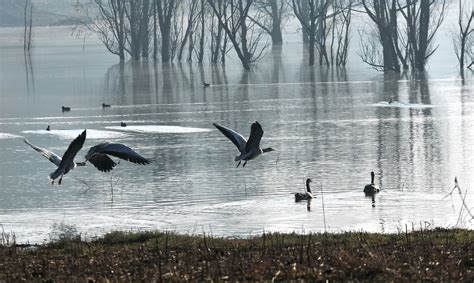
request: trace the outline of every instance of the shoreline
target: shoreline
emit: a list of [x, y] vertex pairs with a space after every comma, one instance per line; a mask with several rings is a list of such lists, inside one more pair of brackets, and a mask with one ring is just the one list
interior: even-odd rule
[[474, 230], [435, 228], [433, 229], [389, 234], [358, 232], [300, 234], [292, 233], [268, 233], [248, 238], [231, 238], [213, 237], [206, 234], [179, 234], [171, 232], [112, 232], [91, 241], [83, 241], [78, 235], [41, 245], [24, 246], [20, 245], [0, 246], [0, 283], [22, 280], [33, 281], [43, 280], [104, 282], [110, 280], [116, 281], [209, 280], [226, 281], [259, 280], [360, 280], [364, 281], [407, 280], [443, 280], [474, 281]]

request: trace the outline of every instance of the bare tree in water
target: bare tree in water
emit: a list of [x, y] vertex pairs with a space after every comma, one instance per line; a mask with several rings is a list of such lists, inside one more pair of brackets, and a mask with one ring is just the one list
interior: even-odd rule
[[225, 59], [226, 55], [229, 50], [227, 43], [228, 38], [226, 33], [224, 30], [223, 25], [220, 24], [218, 16], [224, 13], [223, 10], [227, 5], [227, 0], [214, 0], [216, 11], [212, 10], [211, 13], [209, 29], [210, 29], [210, 39], [211, 61], [213, 63], [217, 63], [220, 57], [222, 63], [225, 63]]
[[171, 35], [172, 19], [176, 10], [176, 0], [159, 0], [155, 2], [158, 17], [161, 34], [161, 58], [163, 63], [167, 63], [171, 61]]
[[[315, 57], [315, 48], [318, 29], [318, 22], [321, 26], [322, 22], [322, 19], [326, 17], [327, 10], [330, 4], [330, 0], [307, 0], [307, 2], [304, 0], [292, 0], [292, 5], [294, 13], [297, 18], [308, 36], [309, 58], [309, 64], [310, 66], [314, 65]], [[324, 46], [319, 46], [320, 50], [320, 65], [322, 62], [322, 58], [325, 58], [327, 62], [327, 55], [324, 42]], [[320, 26], [319, 27], [319, 32], [325, 32], [325, 28]], [[303, 3], [307, 4], [308, 8], [307, 9]]]
[[234, 0], [230, 0], [225, 3], [226, 4], [220, 11], [214, 0], [208, 0], [209, 4], [232, 44], [245, 70], [250, 70], [251, 64], [259, 60], [263, 55], [268, 46], [268, 42], [262, 45], [261, 42], [263, 38], [263, 31], [255, 29], [255, 24], [249, 20], [248, 16], [249, 10], [253, 2], [252, 0], [242, 1]]
[[[379, 68], [386, 72], [391, 71], [400, 72], [402, 64], [403, 69], [407, 69], [410, 67], [415, 70], [423, 71], [429, 57], [436, 51], [437, 47], [433, 47], [433, 40], [435, 35], [444, 19], [446, 11], [446, 0], [437, 1], [429, 0], [408, 0], [404, 1], [396, 0], [371, 0], [373, 1], [361, 0], [366, 12], [375, 24], [377, 31], [376, 37], [382, 50], [380, 51], [381, 56], [377, 56], [375, 51], [377, 47], [374, 43], [373, 39], [362, 40], [363, 50], [361, 57], [363, 61], [376, 68]], [[399, 14], [403, 15], [401, 19], [397, 16]]]
[[200, 0], [200, 9], [198, 14], [199, 32], [199, 43], [197, 51], [197, 59], [199, 63], [202, 63], [204, 59], [205, 49], [205, 42], [206, 20], [206, 14], [207, 16], [206, 9], [206, 1], [204, 0]]
[[127, 34], [125, 28], [127, 24], [125, 16], [125, 1], [119, 0], [95, 0], [91, 3], [78, 6], [79, 8], [83, 10], [89, 21], [80, 24], [100, 36], [99, 38], [107, 49], [113, 54], [118, 55], [121, 61], [125, 60], [125, 52], [131, 53], [130, 51], [126, 46], [126, 42]]
[[471, 68], [474, 63], [474, 52], [473, 48], [474, 44], [474, 29], [472, 28], [474, 16], [474, 11], [465, 8], [465, 4], [463, 0], [459, 0], [458, 5], [459, 10], [458, 19], [458, 25], [459, 31], [453, 35], [454, 50], [458, 59], [461, 74], [463, 74], [465, 65], [467, 62], [467, 68]]
[[373, 34], [378, 40], [382, 48], [380, 53], [373, 37], [371, 38], [361, 40], [362, 44], [362, 51], [361, 58], [366, 63], [377, 69], [381, 69], [385, 72], [391, 71], [400, 72], [400, 63], [398, 58], [400, 51], [398, 45], [397, 0], [362, 0], [362, 3], [366, 12], [369, 16], [371, 20], [375, 23], [377, 32]]
[[198, 9], [199, 5], [198, 1], [187, 0], [189, 1], [183, 1], [178, 5], [176, 7], [178, 11], [176, 14], [175, 23], [173, 29], [175, 35], [182, 35], [180, 36], [176, 36], [176, 40], [177, 56], [177, 60], [181, 62], [186, 45], [193, 47], [194, 43], [193, 44], [192, 37], [196, 26], [196, 22], [198, 18]]
[[271, 36], [272, 41], [272, 45], [281, 45], [283, 41], [282, 32], [282, 28], [284, 24], [285, 17], [287, 10], [287, 5], [286, 1], [280, 0], [256, 0], [254, 6], [255, 4], [256, 11], [255, 15], [249, 18], [253, 21], [262, 29]]
[[433, 40], [436, 33], [444, 19], [447, 5], [445, 0], [436, 1], [430, 0], [407, 0], [403, 1], [397, 0], [398, 9], [405, 20], [406, 32], [406, 44], [405, 49], [407, 52], [405, 56], [399, 53], [399, 57], [404, 64], [404, 59], [407, 58], [412, 68], [420, 71], [424, 70], [428, 58], [436, 51], [437, 47], [432, 46]]
[[352, 16], [352, 9], [353, 1], [351, 0], [347, 1], [343, 0], [334, 0], [332, 4], [333, 10], [338, 12], [333, 15], [331, 23], [330, 34], [331, 41], [330, 48], [330, 59], [331, 65], [342, 66], [346, 66], [349, 47], [350, 31], [350, 27]]
[[24, 50], [25, 52], [29, 52], [31, 48], [32, 32], [32, 16], [33, 6], [31, 2], [31, 0], [25, 0], [24, 13]]

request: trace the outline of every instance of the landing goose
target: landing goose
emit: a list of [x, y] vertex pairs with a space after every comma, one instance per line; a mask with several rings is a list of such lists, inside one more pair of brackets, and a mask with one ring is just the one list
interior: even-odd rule
[[229, 128], [220, 125], [216, 123], [213, 123], [214, 126], [229, 139], [231, 140], [238, 149], [241, 155], [235, 157], [234, 162], [240, 161], [237, 166], [238, 168], [242, 160], [244, 161], [243, 167], [245, 167], [247, 161], [254, 159], [263, 153], [269, 152], [275, 149], [269, 148], [260, 149], [260, 142], [264, 132], [261, 126], [258, 122], [254, 122], [251, 126], [251, 132], [248, 141], [239, 133]]
[[51, 181], [52, 185], [56, 179], [59, 178], [58, 184], [61, 185], [62, 180], [63, 176], [73, 169], [77, 166], [84, 166], [86, 162], [73, 162], [76, 155], [82, 147], [84, 143], [86, 136], [86, 129], [80, 135], [71, 142], [68, 148], [65, 152], [62, 158], [53, 152], [43, 148], [37, 146], [31, 143], [25, 138], [24, 142], [37, 151], [57, 166], [57, 169], [48, 176]]
[[52, 185], [56, 179], [60, 177], [58, 184], [60, 185], [62, 181], [62, 177], [77, 166], [85, 166], [87, 161], [93, 164], [99, 171], [108, 172], [112, 170], [118, 163], [112, 160], [108, 155], [116, 157], [138, 164], [148, 164], [152, 161], [143, 157], [134, 151], [129, 147], [122, 144], [114, 143], [102, 143], [90, 148], [85, 158], [85, 162], [75, 162], [74, 159], [77, 154], [83, 146], [86, 136], [86, 130], [84, 130], [77, 138], [72, 141], [62, 158], [53, 152], [30, 143], [25, 137], [24, 142], [40, 153], [58, 167], [54, 172], [49, 175]]
[[99, 171], [106, 172], [110, 171], [118, 164], [109, 157], [109, 155], [137, 164], [144, 165], [149, 164], [151, 161], [137, 153], [129, 147], [122, 144], [117, 143], [113, 143], [105, 142], [107, 143], [102, 143], [95, 146], [91, 147], [85, 157], [86, 161], [88, 161], [94, 165]]

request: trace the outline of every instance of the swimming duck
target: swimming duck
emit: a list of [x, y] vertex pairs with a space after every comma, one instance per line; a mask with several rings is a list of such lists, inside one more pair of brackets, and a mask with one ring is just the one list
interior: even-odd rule
[[294, 194], [295, 198], [295, 202], [298, 202], [304, 200], [309, 200], [313, 198], [314, 198], [311, 191], [310, 186], [310, 182], [311, 184], [312, 180], [308, 178], [306, 181], [306, 192], [302, 193], [296, 193]]
[[51, 131], [50, 125], [48, 125], [46, 129], [46, 131]]
[[205, 88], [210, 86], [210, 84], [205, 82], [203, 82], [202, 86]]
[[109, 104], [102, 103], [102, 107], [105, 108], [111, 107], [111, 105]]
[[122, 121], [120, 125], [122, 126], [120, 127], [125, 127], [128, 125], [126, 123]]
[[68, 112], [72, 109], [71, 108], [66, 106], [62, 106], [62, 108], [61, 106], [62, 112]]
[[229, 139], [233, 142], [240, 152], [240, 155], [235, 157], [234, 162], [240, 161], [237, 166], [238, 168], [242, 160], [244, 161], [243, 167], [245, 167], [247, 161], [251, 160], [257, 157], [263, 153], [274, 151], [274, 149], [270, 148], [260, 149], [260, 142], [264, 132], [261, 126], [258, 122], [254, 122], [251, 126], [251, 132], [248, 141], [239, 133], [229, 128], [220, 125], [216, 123], [213, 123], [214, 126]]
[[365, 194], [370, 196], [371, 195], [378, 193], [380, 191], [379, 189], [375, 187], [374, 182], [375, 174], [372, 170], [371, 175], [371, 183], [366, 185], [363, 190]]

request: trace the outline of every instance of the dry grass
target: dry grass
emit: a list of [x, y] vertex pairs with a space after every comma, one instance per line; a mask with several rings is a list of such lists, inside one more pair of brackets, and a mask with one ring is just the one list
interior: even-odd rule
[[210, 238], [206, 235], [196, 236], [157, 232], [142, 232], [134, 233], [114, 232], [92, 242], [85, 242], [77, 238], [66, 238], [46, 245], [33, 247], [0, 246], [0, 283], [24, 280], [31, 281], [117, 281], [209, 280], [222, 281], [306, 279], [310, 281], [334, 280], [341, 281], [422, 281], [474, 281], [474, 231], [468, 230], [438, 229], [396, 234], [374, 234], [358, 232], [349, 232], [337, 234], [309, 234], [305, 235], [272, 233], [248, 239], [238, 239]]

